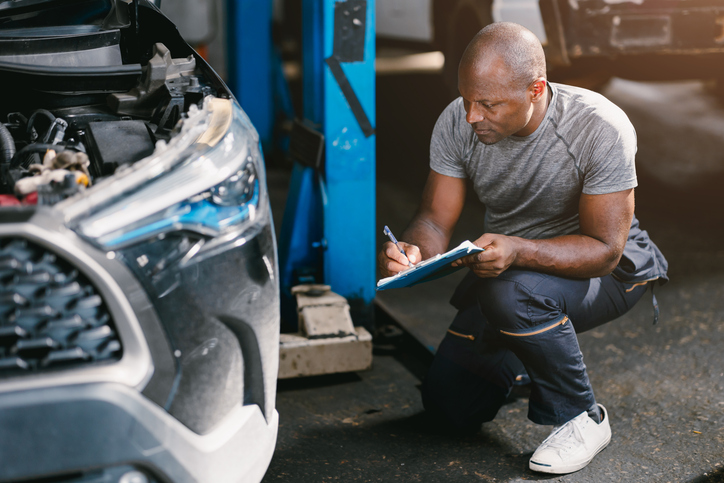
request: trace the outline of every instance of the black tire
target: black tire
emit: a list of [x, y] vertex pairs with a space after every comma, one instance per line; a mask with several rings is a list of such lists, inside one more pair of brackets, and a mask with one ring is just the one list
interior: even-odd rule
[[492, 5], [491, 0], [459, 0], [453, 4], [452, 8], [443, 8], [441, 4], [450, 5], [449, 0], [437, 0], [434, 11], [436, 16], [442, 16], [442, 18], [435, 18], [436, 32], [436, 42], [442, 50], [445, 57], [445, 61], [443, 69], [443, 79], [452, 98], [459, 97], [457, 85], [459, 61], [470, 40], [484, 27], [493, 22], [491, 9]]

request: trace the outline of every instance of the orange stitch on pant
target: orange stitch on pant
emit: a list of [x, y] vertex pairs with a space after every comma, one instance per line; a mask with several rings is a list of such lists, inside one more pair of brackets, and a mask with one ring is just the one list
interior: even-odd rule
[[508, 332], [501, 330], [499, 331], [503, 334], [518, 337], [523, 337], [536, 335], [542, 333], [560, 325], [563, 325], [569, 319], [566, 315], [562, 320], [550, 326], [540, 330], [534, 332], [519, 334]]
[[635, 288], [639, 286], [645, 285], [649, 282], [646, 281], [644, 282], [637, 283], [633, 285], [628, 289], [627, 288], [626, 293], [628, 293], [632, 291]]
[[475, 340], [475, 336], [471, 335], [462, 334], [454, 331], [450, 329], [448, 329], [448, 332], [456, 336], [471, 340]]

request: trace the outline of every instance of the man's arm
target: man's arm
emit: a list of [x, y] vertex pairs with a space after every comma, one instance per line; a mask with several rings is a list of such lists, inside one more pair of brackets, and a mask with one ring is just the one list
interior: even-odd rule
[[623, 252], [628, 235], [634, 211], [634, 194], [633, 189], [601, 195], [590, 195], [582, 194], [579, 204], [579, 213], [580, 235], [567, 235], [544, 240], [531, 240], [494, 234], [485, 234], [474, 242], [486, 251], [460, 259], [453, 265], [468, 265], [479, 277], [496, 277], [510, 267], [524, 268], [567, 277], [589, 278], [607, 275], [616, 267]]
[[[461, 214], [464, 204], [466, 192], [466, 180], [443, 175], [431, 170], [424, 189], [420, 205], [413, 219], [400, 238], [400, 245], [414, 263], [446, 251], [454, 228]], [[384, 277], [393, 275], [407, 268], [407, 260], [391, 242], [386, 242], [378, 256], [378, 263], [381, 275]]]

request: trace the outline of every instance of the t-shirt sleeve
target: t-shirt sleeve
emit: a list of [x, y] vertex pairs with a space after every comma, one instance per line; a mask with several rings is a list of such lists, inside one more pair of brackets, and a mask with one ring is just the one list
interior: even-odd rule
[[635, 156], [637, 149], [636, 131], [624, 113], [620, 111], [605, 121], [600, 121], [592, 132], [591, 140], [581, 164], [584, 176], [582, 193], [591, 195], [606, 194], [630, 189], [637, 186], [637, 180], [635, 166]]
[[467, 176], [463, 163], [465, 143], [460, 129], [458, 111], [462, 109], [460, 97], [447, 106], [438, 118], [433, 131], [430, 146], [430, 168], [440, 174], [457, 178], [466, 178]]

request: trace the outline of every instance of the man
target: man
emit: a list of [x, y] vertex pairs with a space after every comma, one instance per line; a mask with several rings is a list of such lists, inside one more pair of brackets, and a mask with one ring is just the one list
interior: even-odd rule
[[528, 417], [536, 423], [557, 426], [529, 460], [531, 470], [560, 474], [581, 470], [608, 444], [611, 434], [608, 413], [595, 399], [575, 334], [595, 327], [623, 315], [643, 296], [649, 283], [666, 281], [667, 262], [634, 217], [634, 205], [636, 134], [625, 113], [602, 96], [584, 89], [547, 82], [544, 52], [538, 40], [529, 30], [512, 23], [491, 23], [473, 38], [459, 63], [459, 97], [439, 116], [431, 141], [430, 172], [417, 213], [400, 239], [408, 259], [389, 241], [378, 256], [381, 275], [390, 276], [423, 259], [445, 251], [464, 204], [467, 178], [486, 207], [483, 235], [473, 242], [486, 250], [454, 262], [471, 269], [450, 301], [459, 311], [441, 345], [422, 387], [424, 407], [462, 429], [478, 429], [481, 423], [492, 420], [510, 392], [516, 377], [527, 372], [532, 382]]

